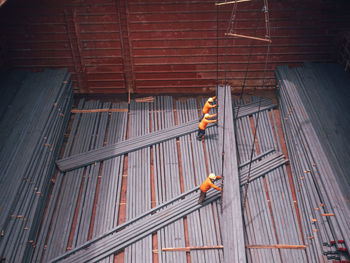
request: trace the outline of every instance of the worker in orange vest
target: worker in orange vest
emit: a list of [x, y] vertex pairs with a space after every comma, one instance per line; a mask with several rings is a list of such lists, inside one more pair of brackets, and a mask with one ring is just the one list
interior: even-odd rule
[[202, 204], [206, 196], [206, 192], [211, 188], [214, 188], [218, 190], [219, 191], [221, 191], [221, 188], [220, 188], [213, 183], [213, 181], [217, 179], [221, 179], [222, 178], [221, 176], [217, 176], [213, 173], [210, 173], [208, 177], [200, 186], [200, 194], [198, 202], [200, 204]]
[[209, 113], [210, 109], [215, 107], [218, 105], [214, 105], [210, 104], [213, 103], [216, 98], [216, 96], [209, 98], [208, 99], [205, 104], [202, 110], [203, 115], [200, 121], [204, 118], [204, 115]]
[[201, 121], [200, 120], [199, 126], [197, 138], [198, 141], [202, 140], [202, 138], [205, 134], [205, 130], [208, 123], [213, 123], [217, 121], [215, 120], [210, 120], [208, 119], [217, 115], [215, 114], [211, 115], [207, 113], [207, 115], [206, 113]]

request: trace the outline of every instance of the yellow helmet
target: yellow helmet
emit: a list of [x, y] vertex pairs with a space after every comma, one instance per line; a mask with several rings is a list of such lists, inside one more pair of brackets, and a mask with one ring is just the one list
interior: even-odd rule
[[206, 117], [206, 119], [210, 117], [210, 114], [206, 113], [204, 116], [205, 119]]
[[215, 173], [210, 173], [209, 176], [210, 179], [215, 180], [216, 178], [216, 177]]
[[208, 102], [212, 103], [210, 102], [213, 102], [213, 98], [210, 98], [209, 97]]

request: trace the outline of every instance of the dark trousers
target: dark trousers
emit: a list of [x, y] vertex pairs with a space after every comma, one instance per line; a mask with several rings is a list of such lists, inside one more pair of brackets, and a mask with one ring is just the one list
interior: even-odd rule
[[200, 123], [204, 117], [205, 114], [202, 114], [202, 116], [199, 120]]
[[199, 129], [198, 128], [198, 133], [197, 137], [198, 139], [202, 139], [202, 138], [205, 134], [205, 130]]
[[202, 204], [205, 199], [206, 195], [206, 192], [200, 191], [200, 196], [199, 197], [198, 204]]

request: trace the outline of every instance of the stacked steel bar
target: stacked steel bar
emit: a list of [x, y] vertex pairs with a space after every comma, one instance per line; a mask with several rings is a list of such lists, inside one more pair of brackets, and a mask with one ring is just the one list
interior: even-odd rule
[[[81, 187], [80, 199], [79, 204], [76, 211], [77, 214], [75, 227], [71, 246], [75, 247], [83, 243], [88, 240], [90, 227], [91, 223], [94, 204], [97, 187], [97, 183], [100, 169], [101, 163], [94, 163], [96, 164], [86, 167], [85, 174]], [[104, 143], [105, 135], [107, 126], [108, 116], [108, 112], [97, 114], [96, 120], [94, 126], [93, 134], [96, 134], [91, 138], [90, 147], [95, 148], [102, 147]], [[102, 107], [105, 108], [110, 107], [110, 103], [103, 103]]]
[[[244, 101], [235, 102], [234, 111], [236, 122], [237, 140], [240, 163], [240, 167], [239, 171], [241, 188], [246, 183], [248, 172], [249, 174], [249, 185], [247, 197], [247, 201], [244, 205], [245, 228], [246, 240], [248, 245], [258, 244], [265, 245], [280, 243], [289, 244], [301, 244], [294, 236], [298, 236], [298, 232], [295, 228], [296, 222], [287, 226], [273, 225], [273, 216], [278, 223], [281, 217], [288, 216], [295, 219], [295, 212], [288, 210], [294, 204], [290, 194], [286, 194], [288, 207], [275, 206], [275, 202], [280, 203], [285, 191], [288, 191], [288, 184], [284, 187], [280, 186], [276, 190], [282, 193], [281, 198], [275, 193], [275, 189], [271, 193], [271, 188], [274, 184], [275, 179], [267, 184], [268, 190], [264, 186], [267, 180], [276, 175], [278, 180], [286, 180], [286, 177], [280, 169], [285, 169], [285, 164], [287, 161], [281, 153], [275, 152], [279, 149], [273, 139], [274, 135], [268, 111], [275, 106], [270, 99], [263, 99], [256, 100], [252, 98], [249, 104]], [[299, 259], [303, 252], [301, 251], [285, 250], [280, 252], [266, 248], [264, 249], [254, 249], [252, 248], [247, 250], [248, 262], [280, 262], [281, 255], [284, 260], [288, 260], [294, 252]], [[256, 124], [256, 119], [258, 112], [260, 115], [260, 127], [257, 132], [257, 140], [256, 142], [259, 146], [259, 150], [255, 147], [251, 166], [249, 169], [253, 138], [253, 127], [250, 121], [251, 117]], [[276, 239], [276, 235], [286, 235], [285, 240], [280, 239]], [[269, 203], [273, 205], [272, 213], [270, 212]], [[270, 191], [269, 196], [269, 200], [266, 195], [266, 191]], [[239, 114], [246, 112], [250, 114]]]
[[[97, 163], [84, 169], [80, 169], [63, 174], [59, 173], [52, 192], [46, 215], [42, 220], [41, 234], [38, 240], [35, 252], [32, 258], [32, 262], [37, 262], [41, 260], [47, 261], [54, 256], [62, 253], [71, 247], [75, 247], [89, 238], [93, 207], [94, 204], [96, 187], [101, 164]], [[108, 112], [101, 113], [75, 114], [70, 135], [65, 149], [64, 156], [68, 156], [71, 153], [75, 153], [103, 146], [108, 118]], [[103, 104], [99, 102], [85, 102], [81, 100], [78, 108], [93, 109], [104, 107], [109, 107], [110, 103]]]
[[[247, 199], [243, 209], [245, 228], [246, 245], [266, 245], [275, 244], [298, 245], [303, 244], [299, 237], [300, 233], [290, 187], [288, 181], [285, 164], [287, 160], [278, 152], [281, 151], [274, 114], [271, 107], [267, 106], [264, 110], [260, 109], [257, 113], [258, 107], [251, 111], [251, 115], [244, 115], [240, 116], [235, 120], [236, 124], [238, 154], [240, 162], [239, 170], [241, 178], [242, 196], [245, 196], [243, 183], [249, 169], [253, 138], [254, 131], [258, 114], [260, 118], [257, 132], [256, 145], [254, 149], [250, 173], [249, 185], [247, 195]], [[266, 247], [263, 249], [247, 248], [247, 256], [248, 262], [306, 262], [304, 250], [283, 249], [279, 250]], [[270, 101], [270, 105], [274, 105], [270, 99], [251, 97], [249, 103], [246, 103], [246, 99], [239, 101], [234, 101], [234, 108], [236, 111], [246, 111], [245, 107], [249, 108], [253, 105], [258, 105], [265, 101]]]
[[[90, 241], [71, 251], [49, 261], [50, 262], [98, 262], [106, 257], [123, 249], [164, 227], [178, 220], [202, 207], [202, 205], [197, 204], [197, 194], [192, 193], [199, 188], [196, 188], [167, 202], [164, 206], [162, 205], [153, 209], [148, 212], [141, 215], [131, 222], [120, 226], [100, 237]], [[208, 194], [207, 200], [202, 204], [205, 205], [218, 199], [219, 197], [218, 193], [211, 191]]]
[[8, 97], [7, 103], [11, 101], [11, 106], [3, 113], [0, 125], [1, 135], [1, 144], [0, 161], [2, 169], [0, 180], [1, 191], [0, 196], [0, 227], [1, 231], [0, 246], [1, 258], [9, 262], [21, 262], [27, 259], [34, 249], [34, 244], [40, 225], [40, 219], [43, 214], [49, 190], [55, 167], [54, 162], [58, 155], [63, 139], [64, 132], [68, 123], [72, 102], [72, 93], [70, 76], [66, 70], [46, 70], [41, 73], [19, 73], [18, 77], [20, 81], [13, 85], [8, 81], [3, 84], [18, 87], [18, 91]]
[[246, 116], [254, 114], [252, 113], [256, 113], [259, 111], [263, 111], [271, 109], [277, 107], [277, 105], [271, 102], [273, 101], [269, 98], [261, 98], [260, 101], [256, 101], [248, 103], [246, 103], [243, 107], [235, 106], [233, 110], [235, 113], [235, 118], [240, 118]]
[[288, 162], [288, 161], [284, 156], [282, 153], [274, 153], [267, 156], [261, 160], [252, 164], [251, 165], [250, 170], [248, 164], [241, 168], [239, 173], [240, 179], [240, 185], [242, 186], [246, 184], [247, 182], [248, 176], [249, 174], [249, 180], [252, 181], [267, 173]]
[[[34, 253], [32, 257], [30, 262], [40, 262], [44, 253], [46, 249], [46, 240], [48, 236], [49, 230], [50, 232], [51, 221], [55, 211], [55, 206], [60, 193], [62, 182], [63, 184], [63, 174], [59, 173], [58, 174], [49, 200], [49, 204], [46, 213], [42, 219], [42, 223], [39, 236], [35, 241], [36, 246]], [[65, 152], [64, 150], [63, 156], [67, 156], [70, 152], [72, 147], [75, 135], [77, 131], [78, 125], [80, 121], [80, 116], [74, 118], [73, 124], [71, 126], [71, 132], [65, 147]], [[85, 101], [81, 100], [78, 105], [78, 109], [81, 109]]]
[[[203, 207], [197, 212], [187, 215], [189, 246], [215, 246], [222, 245], [219, 217], [220, 213], [218, 210], [218, 201], [208, 206]], [[179, 138], [180, 144], [181, 159], [183, 174], [183, 178], [185, 191], [196, 185], [198, 186], [207, 178], [208, 174], [206, 166], [203, 143], [196, 140], [196, 133], [193, 133]], [[179, 123], [185, 123], [192, 120], [197, 120], [197, 126], [200, 114], [198, 114], [198, 105], [196, 100], [192, 98], [185, 101], [181, 100], [176, 102], [177, 118]], [[206, 148], [206, 152], [211, 157], [207, 159], [210, 172], [221, 173], [216, 164], [218, 163], [217, 146], [215, 142], [217, 138], [217, 126], [206, 129], [206, 133], [204, 140], [207, 145], [211, 145], [212, 148]], [[223, 262], [223, 254], [222, 250], [204, 250], [202, 251], [191, 251], [190, 254], [192, 262]]]
[[198, 128], [195, 121], [178, 126], [174, 126], [168, 129], [152, 133], [148, 133], [142, 136], [137, 137], [132, 140], [126, 140], [122, 142], [77, 154], [61, 159], [56, 162], [58, 167], [62, 171], [68, 171], [74, 169], [80, 168], [93, 163], [114, 157], [133, 151], [153, 145], [153, 144], [162, 142], [174, 138], [188, 134], [197, 130]]
[[26, 76], [31, 73], [24, 71], [14, 71], [10, 72], [4, 71], [5, 72], [0, 72], [0, 80], [1, 86], [0, 95], [1, 99], [0, 110], [0, 119], [2, 119], [3, 115], [11, 105], [14, 99]]
[[223, 201], [223, 232], [224, 258], [224, 262], [246, 262], [245, 243], [243, 229], [243, 222], [241, 205], [239, 176], [238, 171], [237, 150], [233, 118], [231, 88], [228, 86], [218, 86], [218, 91], [219, 139], [219, 149], [224, 155], [222, 161], [222, 171], [224, 186]]
[[[126, 219], [130, 220], [151, 209], [151, 183], [150, 152], [150, 148], [148, 147], [133, 152], [129, 152], [128, 157], [127, 195], [126, 200]], [[130, 105], [129, 122], [129, 132], [130, 140], [134, 140], [134, 139], [150, 132], [149, 103], [137, 103], [133, 100]], [[124, 262], [129, 263], [135, 263], [139, 262], [152, 263], [152, 236], [148, 235], [143, 239], [126, 248], [124, 252]]]
[[[158, 217], [154, 217], [161, 208], [149, 210], [146, 215], [130, 216], [131, 222], [117, 227], [114, 231], [110, 231], [87, 242], [75, 249], [53, 260], [58, 261], [68, 256], [67, 260], [90, 261], [99, 260], [125, 248], [125, 261], [151, 261], [148, 255], [152, 255], [152, 248], [149, 243], [145, 245], [137, 242], [145, 237], [149, 238], [151, 234], [160, 229], [158, 233], [159, 242], [158, 242], [160, 258], [164, 262], [173, 259], [186, 261], [185, 252], [165, 252], [161, 253], [161, 249], [167, 247], [181, 247], [185, 245], [184, 231], [185, 231], [183, 218], [201, 208], [201, 218], [197, 216], [198, 221], [197, 228], [192, 228], [192, 233], [197, 232], [197, 236], [204, 239], [209, 245], [216, 244], [220, 232], [215, 233], [216, 228], [211, 228], [210, 231], [201, 229], [201, 224], [206, 226], [219, 225], [217, 213], [208, 217], [206, 209], [212, 214], [212, 209], [197, 205], [198, 193], [192, 194], [198, 189], [198, 185], [185, 194], [181, 195], [180, 186], [179, 167], [175, 140], [170, 140], [166, 143], [162, 143], [153, 146], [154, 179], [157, 201], [167, 206], [176, 200], [187, 200], [183, 207], [175, 202], [176, 208], [167, 207], [165, 212]], [[142, 157], [137, 157], [137, 152], [128, 153], [128, 161], [129, 165], [128, 178], [127, 201], [129, 198], [129, 215], [133, 213], [132, 204], [135, 209], [142, 210], [142, 206], [138, 206], [147, 198], [139, 199], [148, 195], [143, 191], [149, 187], [139, 188], [147, 183], [148, 179], [142, 181], [141, 177], [145, 174], [141, 169], [147, 166], [150, 161], [142, 162]], [[163, 130], [168, 127], [174, 125], [174, 110], [171, 97], [160, 97], [155, 100], [151, 113], [152, 132], [158, 129]], [[130, 134], [141, 135], [136, 132], [147, 128], [148, 110], [145, 104], [132, 103], [130, 122]], [[204, 158], [197, 158], [195, 169], [202, 172], [197, 174], [202, 178], [198, 181], [204, 180], [207, 174], [203, 169], [205, 163]], [[193, 142], [200, 147], [194, 151], [197, 156], [203, 155], [203, 145], [193, 137]], [[213, 263], [218, 256], [208, 251], [197, 253], [209, 258]], [[95, 256], [83, 254], [86, 248]], [[173, 196], [177, 196], [169, 203], [164, 203]], [[210, 194], [207, 201], [214, 201], [217, 197], [211, 199]], [[119, 239], [123, 234], [127, 233], [126, 238]], [[186, 174], [185, 180], [194, 175]], [[112, 238], [114, 232], [119, 231], [118, 235]], [[195, 118], [198, 125], [198, 110]], [[188, 187], [184, 182], [184, 188]], [[138, 152], [149, 150], [145, 149]], [[158, 201], [163, 198], [162, 202]], [[141, 223], [142, 227], [138, 228]]]
[[[79, 218], [81, 215], [81, 208], [79, 200], [84, 200], [85, 196], [81, 194], [80, 190], [86, 187], [86, 181], [97, 176], [94, 172], [94, 164], [84, 169], [79, 169], [63, 174], [59, 174], [58, 176], [64, 177], [61, 185], [55, 183], [55, 188], [57, 187], [60, 191], [57, 200], [51, 199], [50, 209], [55, 209], [55, 212], [52, 218], [45, 219], [51, 221], [51, 228], [47, 240], [46, 250], [44, 256], [44, 262], [64, 252], [71, 247], [76, 245], [79, 232], [75, 232], [74, 237], [73, 236], [74, 242], [70, 242], [71, 233], [73, 226], [74, 219], [77, 209], [79, 209]], [[97, 134], [98, 130], [99, 117], [100, 113], [94, 113], [90, 114], [79, 114], [74, 117], [80, 120], [71, 150], [74, 153], [88, 150], [95, 147], [95, 140], [98, 139], [96, 135], [103, 136], [105, 135]], [[100, 102], [91, 101], [86, 103], [84, 106], [85, 109], [90, 109], [101, 108], [102, 106]], [[91, 171], [93, 175], [89, 175]], [[77, 222], [79, 227], [80, 222]]]
[[[159, 205], [181, 194], [180, 179], [179, 164], [176, 139], [172, 139], [153, 146], [154, 177], [156, 204]], [[162, 248], [175, 247], [185, 247], [185, 235], [183, 218], [161, 229], [157, 233], [159, 254], [158, 254], [159, 262], [186, 262], [186, 253], [184, 252], [162, 253]], [[156, 131], [165, 130], [175, 126], [174, 109], [173, 101], [172, 97], [167, 96], [165, 97], [157, 97], [154, 102], [151, 114], [152, 118], [152, 131]]]
[[[263, 191], [267, 188], [269, 201], [266, 201], [270, 204], [272, 213], [271, 217], [274, 219], [274, 226], [276, 233], [276, 241], [281, 244], [292, 245], [300, 245], [304, 243], [300, 237], [300, 229], [298, 228], [297, 215], [292, 196], [291, 186], [290, 186], [285, 165], [281, 165], [276, 169], [265, 175], [266, 182], [266, 187]], [[273, 111], [261, 111], [260, 116], [259, 125], [257, 133], [257, 139], [259, 151], [263, 152], [269, 149], [274, 148], [281, 152], [281, 148], [275, 123]], [[282, 261], [287, 261], [291, 259], [295, 262], [306, 262], [306, 255], [304, 250], [295, 250], [281, 249], [280, 254]], [[257, 114], [252, 115], [255, 125], [257, 121]], [[261, 100], [256, 98], [256, 101]], [[266, 157], [269, 158], [272, 154]]]
[[[101, 173], [101, 180], [99, 185], [95, 216], [94, 221], [94, 228], [92, 237], [95, 238], [107, 232], [116, 227], [118, 223], [119, 207], [121, 195], [121, 190], [123, 174], [123, 169], [124, 155], [116, 157], [104, 161]], [[107, 145], [113, 144], [126, 139], [127, 112], [112, 112], [110, 115], [110, 120], [108, 128]], [[127, 108], [127, 103], [113, 103], [111, 107], [115, 109], [122, 108], [120, 109]], [[100, 262], [113, 262], [114, 256], [112, 255]]]
[[[309, 243], [309, 250], [314, 256], [315, 263], [324, 258], [321, 253], [326, 254], [330, 260], [338, 258], [342, 255], [334, 251], [342, 247], [337, 240], [345, 240], [345, 245], [349, 250], [350, 238], [350, 211], [348, 202], [349, 198], [349, 139], [349, 93], [350, 79], [339, 66], [328, 64], [306, 64], [301, 67], [293, 69], [285, 67], [279, 67], [276, 72], [280, 87], [278, 95], [283, 121], [283, 126], [287, 139], [287, 146], [290, 153], [294, 179], [300, 209], [304, 238]], [[334, 240], [334, 245], [330, 244]]]

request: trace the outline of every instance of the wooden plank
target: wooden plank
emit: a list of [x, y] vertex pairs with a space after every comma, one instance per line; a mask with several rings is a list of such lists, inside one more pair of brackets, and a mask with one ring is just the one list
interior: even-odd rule
[[271, 39], [266, 38], [262, 38], [245, 35], [232, 33], [225, 33], [225, 35], [229, 36], [238, 37], [251, 39], [256, 40], [268, 42], [272, 43], [270, 42], [272, 42]]
[[246, 245], [247, 248], [252, 249], [306, 249], [306, 245], [293, 245], [279, 244], [276, 244], [272, 245]]
[[243, 2], [247, 2], [252, 0], [238, 0], [234, 1], [222, 2], [218, 3], [218, 2], [214, 4], [217, 6], [225, 5], [230, 4], [238, 3]]
[[333, 213], [325, 213], [321, 214], [321, 216], [335, 216], [335, 214]]

